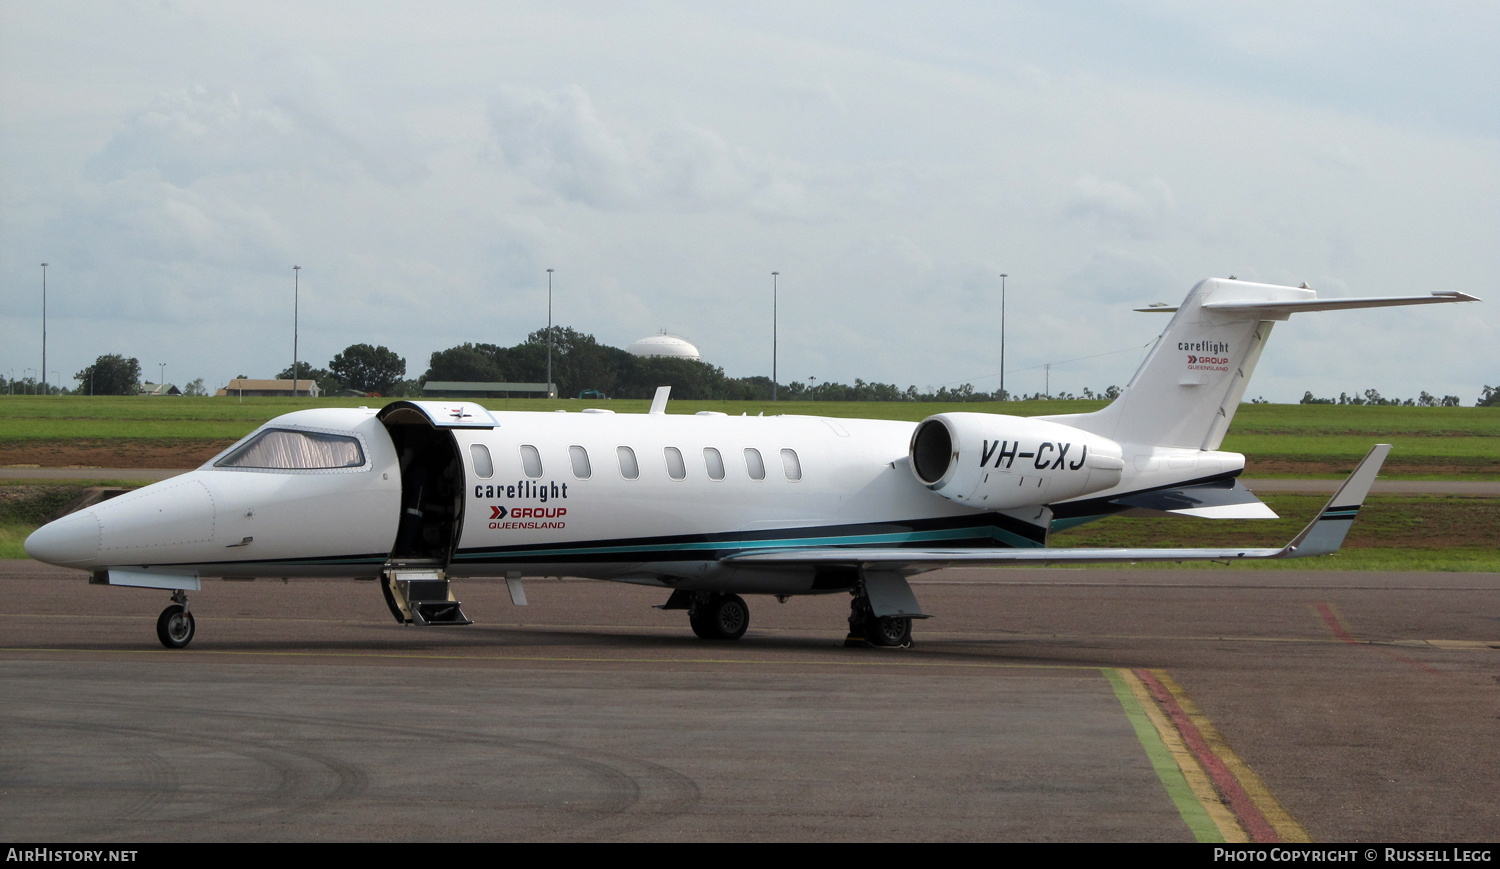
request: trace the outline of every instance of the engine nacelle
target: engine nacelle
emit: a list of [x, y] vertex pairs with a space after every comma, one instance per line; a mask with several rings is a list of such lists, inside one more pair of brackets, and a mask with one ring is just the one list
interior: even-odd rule
[[1124, 466], [1121, 445], [1109, 439], [1059, 423], [1004, 415], [960, 412], [939, 414], [926, 419], [915, 429], [910, 446], [910, 465], [918, 480], [938, 494], [969, 507], [1002, 510], [1049, 503], [1111, 488], [1120, 482]]

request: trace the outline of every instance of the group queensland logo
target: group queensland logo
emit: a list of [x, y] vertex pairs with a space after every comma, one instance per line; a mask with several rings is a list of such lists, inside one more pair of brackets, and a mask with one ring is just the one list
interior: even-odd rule
[[568, 499], [567, 483], [522, 480], [513, 485], [475, 485], [474, 496], [480, 499], [500, 498], [536, 502], [537, 506], [528, 505], [490, 504], [489, 530], [519, 530], [562, 529], [566, 527], [567, 507], [542, 505]]
[[1203, 341], [1187, 341], [1179, 342], [1179, 351], [1194, 351], [1186, 356], [1188, 370], [1227, 372], [1231, 361], [1228, 355], [1230, 348], [1229, 342], [1207, 340]]

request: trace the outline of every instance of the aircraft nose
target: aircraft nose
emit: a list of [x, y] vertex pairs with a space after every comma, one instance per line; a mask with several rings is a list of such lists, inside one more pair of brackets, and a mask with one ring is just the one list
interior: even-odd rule
[[102, 533], [101, 525], [92, 510], [84, 510], [58, 519], [40, 528], [27, 537], [24, 546], [26, 553], [36, 560], [60, 566], [87, 566], [97, 559], [100, 549]]

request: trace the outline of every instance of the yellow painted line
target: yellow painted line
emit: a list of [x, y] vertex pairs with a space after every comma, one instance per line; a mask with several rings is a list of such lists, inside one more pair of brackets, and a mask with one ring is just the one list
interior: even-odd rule
[[1141, 680], [1127, 669], [1121, 667], [1118, 672], [1128, 686], [1179, 768], [1194, 796], [1202, 806], [1227, 843], [1248, 843], [1250, 839], [1229, 808], [1224, 804], [1206, 772], [1162, 711]]
[[1290, 843], [1312, 842], [1307, 832], [1274, 797], [1264, 782], [1233, 750], [1207, 717], [1174, 679], [1163, 670], [1154, 669], [1150, 671], [1173, 696], [1184, 713], [1198, 730], [1210, 748], [1226, 766], [1282, 841]]
[[1448, 651], [1483, 651], [1500, 649], [1500, 641], [1428, 639], [1426, 640], [1411, 640], [1395, 641], [1392, 645], [1413, 646], [1423, 646]]

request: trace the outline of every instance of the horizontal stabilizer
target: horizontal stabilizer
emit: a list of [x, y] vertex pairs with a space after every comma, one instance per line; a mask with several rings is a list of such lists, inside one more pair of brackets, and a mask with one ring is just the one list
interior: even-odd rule
[[1009, 565], [1014, 564], [1226, 561], [1257, 559], [1304, 557], [1336, 552], [1370, 489], [1391, 447], [1382, 443], [1370, 451], [1319, 514], [1284, 548], [1165, 549], [1144, 548], [1096, 549], [1092, 548], [960, 549], [852, 548], [833, 547], [747, 552], [729, 555], [723, 560], [736, 563], [875, 566], [885, 569], [932, 569], [945, 566]]
[[1202, 309], [1211, 312], [1258, 314], [1263, 319], [1285, 320], [1293, 313], [1394, 306], [1480, 301], [1477, 297], [1455, 291], [1436, 291], [1427, 296], [1337, 298], [1331, 299], [1313, 299], [1296, 301], [1280, 300], [1239, 300], [1207, 301], [1202, 304]]
[[[1459, 302], [1464, 301], [1482, 301], [1477, 297], [1456, 291], [1434, 291], [1428, 296], [1382, 297], [1369, 297], [1338, 299], [1324, 299], [1293, 303], [1262, 301], [1230, 301], [1205, 303], [1202, 307], [1206, 310], [1257, 312], [1269, 313], [1268, 319], [1285, 319], [1290, 313], [1377, 307]], [[1137, 312], [1156, 313], [1175, 313], [1180, 306], [1155, 303], [1145, 307], [1132, 309]]]

